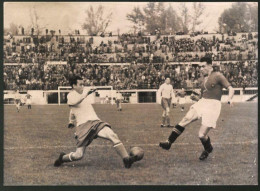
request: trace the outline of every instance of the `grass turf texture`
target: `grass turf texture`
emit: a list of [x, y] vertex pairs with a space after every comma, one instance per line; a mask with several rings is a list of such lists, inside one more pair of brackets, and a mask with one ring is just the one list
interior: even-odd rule
[[[145, 152], [143, 160], [134, 164], [131, 169], [125, 169], [121, 159], [116, 153], [109, 141], [98, 139], [94, 140], [86, 150], [84, 158], [80, 161], [63, 164], [59, 169], [52, 166], [61, 151], [68, 153], [75, 150], [74, 130], [67, 127], [69, 108], [64, 105], [32, 106], [32, 111], [23, 106], [18, 114], [14, 105], [5, 105], [4, 112], [4, 185], [124, 185], [245, 185], [257, 185], [258, 181], [257, 134], [257, 103], [237, 103], [232, 109], [226, 104], [222, 104], [222, 111], [217, 124], [217, 128], [209, 133], [214, 148], [213, 152], [206, 161], [198, 161], [203, 148], [198, 138], [199, 120], [188, 126], [169, 151], [162, 150], [158, 145], [159, 142], [167, 139], [171, 129], [167, 128], [160, 128], [162, 110], [159, 104], [123, 105], [123, 112], [118, 112], [115, 105], [94, 105], [95, 110], [101, 119], [111, 124], [113, 129], [118, 135], [129, 151], [131, 146], [141, 146]], [[187, 111], [190, 105], [186, 105], [183, 113], [179, 107], [172, 109], [170, 115], [172, 125], [180, 121]]]

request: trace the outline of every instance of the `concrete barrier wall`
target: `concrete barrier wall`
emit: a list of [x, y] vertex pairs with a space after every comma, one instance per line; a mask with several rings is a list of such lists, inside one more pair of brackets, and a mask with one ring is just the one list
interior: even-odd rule
[[[48, 95], [53, 94], [57, 94], [58, 90], [45, 91], [41, 90], [29, 90], [28, 93], [33, 96], [32, 97], [32, 104], [39, 105], [44, 105], [48, 104]], [[139, 103], [138, 102], [138, 93], [141, 92], [155, 92], [156, 94], [156, 103], [160, 104], [161, 100], [157, 90], [153, 89], [149, 90], [120, 90], [120, 91], [124, 96], [124, 92], [125, 93], [131, 94], [129, 98], [129, 102], [133, 104]], [[98, 90], [99, 97], [94, 94], [91, 95], [92, 99], [92, 103], [104, 103], [104, 101], [107, 95], [112, 101], [116, 96], [116, 90]], [[251, 90], [255, 91], [249, 94], [243, 94], [242, 88], [235, 88], [233, 89], [238, 90], [240, 91], [240, 95], [234, 95], [233, 100], [233, 102], [244, 102], [249, 99], [257, 93], [254, 92], [258, 92], [258, 88], [249, 88], [245, 90]], [[4, 99], [13, 99], [14, 97], [14, 91], [5, 91], [4, 95]], [[222, 102], [226, 102], [227, 101], [228, 95], [223, 95], [221, 100]], [[186, 103], [190, 103], [194, 102], [190, 99], [190, 96], [186, 96], [185, 99], [186, 99]], [[24, 98], [26, 94], [25, 91], [22, 95], [22, 98]], [[178, 98], [177, 96], [176, 98], [172, 100], [173, 102], [179, 99]], [[254, 99], [255, 102], [258, 99]]]

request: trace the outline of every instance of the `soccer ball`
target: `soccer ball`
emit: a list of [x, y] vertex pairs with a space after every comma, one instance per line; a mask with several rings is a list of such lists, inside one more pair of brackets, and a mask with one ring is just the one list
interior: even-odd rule
[[143, 160], [142, 159], [144, 156], [144, 150], [140, 147], [132, 147], [130, 150], [130, 156], [135, 156], [137, 161]]

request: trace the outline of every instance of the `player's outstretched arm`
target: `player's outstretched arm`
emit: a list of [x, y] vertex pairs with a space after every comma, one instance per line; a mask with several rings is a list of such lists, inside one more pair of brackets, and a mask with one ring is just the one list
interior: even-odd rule
[[88, 95], [89, 95], [96, 91], [97, 89], [94, 88], [88, 91]]

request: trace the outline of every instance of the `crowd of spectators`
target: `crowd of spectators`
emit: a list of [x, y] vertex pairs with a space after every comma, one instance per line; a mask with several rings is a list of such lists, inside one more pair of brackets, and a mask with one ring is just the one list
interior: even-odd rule
[[[158, 88], [165, 78], [169, 76], [173, 84], [174, 88], [198, 88], [200, 77], [200, 65], [190, 63], [198, 61], [204, 56], [210, 57], [215, 61], [220, 61], [219, 69], [228, 79], [234, 87], [256, 87], [258, 76], [258, 66], [256, 50], [258, 49], [258, 35], [249, 33], [241, 36], [237, 38], [223, 35], [210, 35], [193, 37], [185, 36], [159, 36], [123, 35], [116, 38], [106, 38], [102, 39], [97, 43], [93, 37], [75, 36], [61, 36], [21, 37], [5, 38], [4, 47], [4, 89], [8, 90], [18, 88], [22, 89], [43, 90], [47, 90], [56, 89], [60, 86], [69, 86], [68, 80], [71, 75], [81, 75], [85, 80], [86, 85], [94, 85], [101, 86], [110, 85], [115, 88], [128, 89], [151, 89]], [[68, 64], [46, 64], [48, 61], [64, 61]]]
[[[44, 68], [39, 65], [27, 65], [5, 66], [4, 71], [4, 89], [8, 90], [18, 88], [22, 89], [43, 90], [53, 90], [58, 89], [58, 86], [69, 86], [68, 80], [70, 76], [77, 75], [82, 76], [85, 81], [85, 85], [100, 86], [112, 86], [117, 89], [157, 89], [164, 81], [166, 77], [170, 77], [174, 88], [199, 88], [199, 83], [201, 76], [200, 65], [187, 63], [188, 64], [166, 64], [168, 63], [158, 64], [149, 63], [143, 64], [138, 64], [134, 63], [127, 65], [105, 65], [77, 64], [58, 65], [48, 65]], [[258, 61], [241, 61], [239, 62], [222, 62], [216, 69], [220, 70], [225, 75], [232, 85], [234, 87], [257, 87], [258, 75]]]
[[223, 35], [219, 36], [211, 35], [192, 37], [182, 36], [163, 36], [153, 39], [152, 36], [138, 36], [122, 35], [117, 38], [108, 37], [96, 42], [93, 37], [77, 36], [79, 37], [69, 36], [62, 36], [58, 35], [52, 37], [48, 35], [39, 37], [28, 37], [18, 38], [15, 36], [11, 39], [5, 38], [4, 43], [4, 63], [38, 63], [44, 61], [72, 61], [78, 63], [123, 63], [135, 61], [139, 63], [145, 63], [150, 62], [154, 63], [186, 61], [198, 61], [201, 57], [210, 56], [216, 61], [222, 61], [237, 60], [235, 61], [256, 59], [256, 53], [258, 37], [257, 35], [245, 34], [237, 38]]

